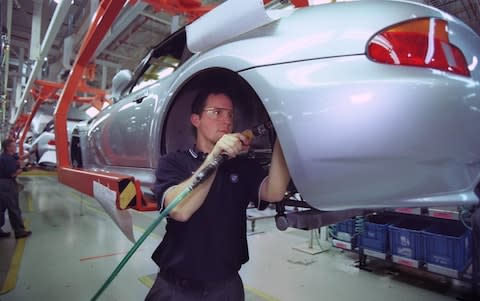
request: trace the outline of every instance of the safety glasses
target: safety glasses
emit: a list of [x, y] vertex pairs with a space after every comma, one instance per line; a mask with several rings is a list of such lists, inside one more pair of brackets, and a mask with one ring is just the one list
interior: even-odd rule
[[232, 109], [223, 108], [211, 107], [207, 107], [202, 111], [206, 112], [207, 117], [213, 120], [225, 120], [225, 119], [229, 120], [233, 120], [233, 114], [234, 114]]

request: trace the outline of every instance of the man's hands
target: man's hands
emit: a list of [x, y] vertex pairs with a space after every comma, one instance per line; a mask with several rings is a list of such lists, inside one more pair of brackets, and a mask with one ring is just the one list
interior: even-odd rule
[[239, 153], [247, 151], [250, 145], [251, 138], [247, 135], [242, 133], [232, 133], [230, 134], [226, 134], [221, 137], [217, 142], [214, 147], [209, 156], [212, 156], [212, 159], [217, 157], [220, 155], [224, 154], [228, 155], [228, 157], [232, 158], [236, 157]]
[[250, 145], [250, 139], [248, 134], [236, 133], [224, 134], [216, 143], [206, 159], [192, 177], [168, 190], [167, 190], [164, 201], [164, 205], [167, 206], [182, 192], [188, 187], [197, 187], [188, 196], [185, 200], [180, 203], [170, 212], [170, 216], [177, 221], [186, 222], [198, 209], [203, 203], [209, 191], [215, 177], [211, 175], [215, 175], [219, 162], [215, 163], [218, 157], [224, 154], [231, 158], [236, 157], [239, 153], [248, 149]]
[[27, 171], [32, 167], [32, 163], [28, 162], [27, 162], [22, 158], [20, 158], [17, 162], [18, 169], [20, 169], [25, 172], [26, 171]]
[[29, 171], [32, 167], [32, 163], [28, 162], [22, 167], [22, 169], [24, 172]]

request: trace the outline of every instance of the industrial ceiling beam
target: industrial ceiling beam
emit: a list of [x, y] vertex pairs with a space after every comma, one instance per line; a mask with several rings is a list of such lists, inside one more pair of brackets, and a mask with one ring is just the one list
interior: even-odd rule
[[18, 71], [21, 75], [17, 77], [14, 77], [13, 85], [12, 85], [14, 93], [12, 93], [12, 96], [10, 102], [10, 116], [13, 116], [15, 113], [15, 104], [17, 100], [21, 95], [22, 89], [22, 82], [28, 78], [28, 72], [24, 65], [24, 55], [25, 49], [20, 47], [19, 51], [18, 62]]
[[[5, 124], [6, 114], [6, 104], [8, 92], [7, 93], [8, 83], [9, 60], [9, 45], [7, 45], [7, 48], [4, 55], [5, 55], [4, 63], [4, 83], [2, 99], [2, 125]], [[7, 43], [10, 43], [11, 32], [12, 22], [12, 18], [13, 4], [12, 0], [8, 0], [7, 5], [7, 37], [6, 39]], [[2, 139], [4, 138], [3, 136]]]
[[126, 28], [142, 13], [149, 4], [142, 2], [137, 2], [133, 7], [129, 7], [128, 10], [124, 10], [122, 14], [118, 19], [111, 27], [108, 34], [101, 42], [94, 54], [92, 59], [96, 58], [100, 53], [103, 53], [106, 48], [116, 40], [120, 34], [125, 32]]
[[82, 77], [84, 71], [86, 67], [93, 58], [95, 53], [98, 51], [100, 43], [111, 27], [114, 21], [128, 0], [102, 0], [94, 19], [83, 41], [72, 69], [65, 85], [54, 113], [54, 119], [56, 135], [57, 161], [57, 166], [61, 169], [69, 166], [68, 146], [67, 131], [66, 126], [67, 114], [78, 86], [79, 81]]
[[43, 6], [42, 1], [34, 0], [33, 2], [33, 6], [32, 23], [30, 37], [29, 36], [30, 42], [30, 47], [29, 56], [30, 60], [34, 60], [40, 56], [41, 35], [42, 21], [42, 16]]
[[140, 13], [143, 17], [144, 16], [159, 23], [169, 26], [170, 26], [171, 22], [163, 19], [156, 15], [145, 11], [143, 11]]
[[50, 23], [40, 49], [40, 55], [36, 58], [33, 69], [31, 73], [21, 97], [17, 99], [15, 106], [15, 115], [10, 119], [10, 123], [13, 125], [20, 115], [23, 108], [24, 102], [23, 100], [27, 98], [27, 95], [32, 87], [37, 75], [40, 70], [46, 56], [53, 43], [56, 36], [69, 10], [71, 5], [71, 1], [61, 1], [57, 6], [53, 15], [51, 23]]
[[121, 68], [121, 65], [116, 63], [104, 60], [98, 59], [96, 59], [95, 62], [97, 64], [108, 67], [117, 69]]
[[135, 60], [135, 57], [124, 55], [111, 51], [105, 50], [101, 52], [103, 53], [101, 54], [107, 55], [118, 58], [125, 61]]

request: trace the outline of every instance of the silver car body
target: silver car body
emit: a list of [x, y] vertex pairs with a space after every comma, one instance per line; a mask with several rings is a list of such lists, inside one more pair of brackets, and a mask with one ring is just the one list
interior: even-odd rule
[[[208, 70], [219, 68], [238, 74], [255, 93], [272, 122], [281, 143], [293, 181], [305, 201], [317, 209], [334, 210], [353, 208], [416, 207], [477, 204], [478, 198], [474, 191], [479, 181], [480, 169], [480, 71], [477, 63], [480, 56], [480, 38], [461, 21], [437, 9], [416, 3], [389, 1], [343, 2], [298, 9], [287, 16], [222, 42], [217, 46], [194, 55], [164, 79], [129, 94], [77, 129], [75, 133], [80, 142], [83, 169], [113, 171], [133, 175], [143, 183], [147, 190], [154, 180], [154, 170], [160, 154], [187, 146], [193, 142], [189, 132], [187, 106], [177, 100], [188, 82]], [[470, 67], [471, 78], [434, 69], [382, 64], [370, 60], [366, 54], [366, 44], [379, 31], [400, 22], [423, 17], [431, 17], [447, 20], [450, 42], [461, 49]], [[176, 111], [177, 106], [185, 107], [182, 112]], [[240, 122], [239, 130], [249, 122]]]
[[[53, 167], [57, 165], [55, 138], [53, 126], [47, 126], [44, 131], [37, 136], [30, 147], [30, 151], [34, 151], [37, 157], [37, 164], [47, 166]], [[74, 121], [67, 120], [67, 125], [68, 141], [70, 141], [73, 130], [76, 126], [78, 122]]]

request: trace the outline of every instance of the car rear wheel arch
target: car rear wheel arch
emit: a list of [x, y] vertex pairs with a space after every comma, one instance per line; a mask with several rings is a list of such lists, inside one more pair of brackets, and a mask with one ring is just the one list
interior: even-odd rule
[[[234, 122], [234, 132], [240, 132], [263, 123], [269, 122], [269, 115], [265, 107], [255, 91], [250, 84], [237, 73], [227, 69], [221, 68], [211, 68], [200, 72], [191, 77], [178, 91], [174, 96], [167, 109], [167, 113], [160, 130], [160, 155], [191, 147], [195, 140], [193, 127], [190, 123], [191, 108], [191, 104], [198, 93], [203, 89], [217, 89], [226, 90], [233, 98], [235, 111]], [[272, 129], [268, 134], [261, 137], [256, 137], [253, 142], [253, 148], [258, 149], [271, 149], [273, 141], [274, 130]]]

